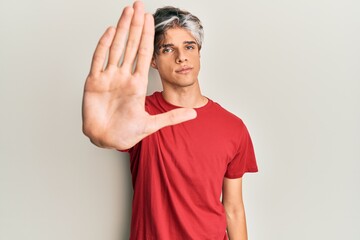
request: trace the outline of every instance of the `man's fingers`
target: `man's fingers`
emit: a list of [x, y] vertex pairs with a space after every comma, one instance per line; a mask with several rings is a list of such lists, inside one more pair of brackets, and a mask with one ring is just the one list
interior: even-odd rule
[[138, 51], [138, 58], [136, 67], [135, 72], [138, 73], [144, 77], [144, 79], [147, 79], [149, 68], [153, 53], [153, 44], [155, 31], [154, 28], [154, 20], [152, 15], [150, 14], [146, 14], [140, 45]]
[[152, 122], [148, 125], [147, 134], [150, 134], [164, 127], [177, 124], [183, 122], [196, 118], [197, 114], [195, 110], [194, 109], [184, 108], [177, 108], [179, 109], [172, 110], [168, 112], [161, 114], [151, 116], [151, 120]]
[[103, 71], [103, 69], [106, 59], [107, 52], [111, 44], [115, 34], [115, 30], [113, 27], [109, 27], [105, 32], [100, 39], [93, 55], [91, 67], [90, 72], [90, 74], [95, 75]]
[[136, 1], [133, 6], [134, 6], [134, 14], [131, 23], [129, 35], [126, 47], [124, 58], [122, 65], [123, 67], [128, 68], [130, 72], [131, 71], [138, 49], [140, 41], [144, 23], [144, 6], [142, 2], [138, 1]]
[[118, 22], [115, 37], [113, 41], [110, 49], [108, 65], [113, 65], [118, 66], [121, 56], [124, 50], [125, 45], [127, 36], [130, 26], [131, 21], [134, 11], [135, 10], [131, 7], [125, 7], [123, 11], [121, 16]]

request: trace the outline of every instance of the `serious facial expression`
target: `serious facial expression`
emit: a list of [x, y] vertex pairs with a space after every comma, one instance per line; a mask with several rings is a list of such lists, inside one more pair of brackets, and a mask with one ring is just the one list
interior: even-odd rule
[[198, 76], [200, 69], [200, 55], [199, 48], [193, 36], [186, 30], [182, 28], [173, 28], [166, 31], [164, 41], [160, 45], [159, 54], [154, 57], [151, 64], [153, 68], [157, 69], [161, 78], [164, 88], [169, 85], [173, 87], [187, 87], [192, 85], [198, 81]]

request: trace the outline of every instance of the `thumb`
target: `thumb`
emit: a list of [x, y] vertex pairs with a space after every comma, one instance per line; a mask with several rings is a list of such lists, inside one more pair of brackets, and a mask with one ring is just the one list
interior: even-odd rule
[[151, 124], [147, 125], [149, 126], [148, 133], [150, 134], [157, 131], [162, 128], [168, 126], [177, 124], [196, 118], [197, 114], [195, 110], [191, 108], [178, 108], [165, 113], [160, 114], [151, 116]]

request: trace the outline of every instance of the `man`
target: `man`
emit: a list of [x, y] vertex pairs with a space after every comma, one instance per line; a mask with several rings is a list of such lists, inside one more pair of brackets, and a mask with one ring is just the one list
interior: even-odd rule
[[[252, 143], [246, 127], [240, 119], [201, 94], [198, 78], [200, 67], [200, 52], [203, 36], [203, 28], [198, 18], [188, 12], [172, 7], [159, 8], [153, 16], [144, 12], [143, 3], [137, 1], [132, 6], [124, 9], [116, 29], [110, 27], [101, 38], [94, 54], [91, 69], [85, 85], [83, 104], [83, 131], [95, 145], [130, 152], [132, 180], [134, 190], [130, 240], [178, 240], [191, 239], [200, 240], [247, 239], [246, 223], [242, 195], [242, 177], [245, 172], [256, 172], [257, 168]], [[151, 64], [159, 72], [164, 91], [146, 97], [148, 71]], [[109, 54], [105, 68], [106, 55], [109, 50]], [[222, 192], [222, 203], [219, 201]], [[119, 62], [123, 54], [123, 61]]]

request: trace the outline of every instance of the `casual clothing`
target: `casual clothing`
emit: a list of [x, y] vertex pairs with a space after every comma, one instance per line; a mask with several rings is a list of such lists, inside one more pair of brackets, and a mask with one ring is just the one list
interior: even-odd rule
[[[245, 172], [257, 172], [258, 170], [251, 139], [244, 123], [237, 117], [209, 99], [206, 105], [196, 109], [198, 118], [179, 124], [163, 128], [147, 137], [132, 148], [128, 150], [130, 154], [132, 180], [134, 192], [132, 210], [131, 233], [130, 240], [220, 240], [227, 239], [226, 232], [226, 218], [225, 211], [220, 199], [224, 177], [229, 178], [241, 178]], [[147, 97], [145, 106], [148, 113], [153, 115], [165, 112], [177, 108], [164, 100], [160, 92], [156, 92], [152, 95]]]

